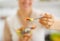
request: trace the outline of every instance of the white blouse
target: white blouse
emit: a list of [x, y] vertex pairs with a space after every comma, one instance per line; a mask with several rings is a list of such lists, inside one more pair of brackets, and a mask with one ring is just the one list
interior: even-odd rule
[[[12, 40], [14, 41], [18, 41], [18, 35], [17, 35], [15, 30], [19, 29], [22, 25], [20, 22], [19, 20], [18, 22], [18, 17], [15, 13], [15, 15], [7, 18], [7, 22], [9, 26], [9, 28], [11, 32], [12, 36]], [[35, 24], [36, 25], [36, 29], [33, 31], [32, 32], [32, 41], [45, 41], [45, 31], [46, 29], [40, 24], [38, 20], [33, 20], [35, 21], [31, 24]], [[41, 15], [42, 11], [35, 10], [31, 10], [33, 11], [31, 16], [32, 18], [36, 18], [40, 17], [40, 13]], [[30, 24], [29, 24], [30, 26], [32, 25]]]

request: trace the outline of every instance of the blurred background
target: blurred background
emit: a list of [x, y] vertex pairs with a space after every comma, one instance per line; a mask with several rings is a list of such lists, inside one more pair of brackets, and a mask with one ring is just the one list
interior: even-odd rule
[[[3, 33], [4, 25], [5, 18], [9, 16], [14, 15], [14, 13], [18, 7], [17, 2], [19, 1], [17, 0], [0, 0], [0, 41], [1, 41], [3, 36], [2, 37]], [[60, 0], [34, 0], [33, 4], [33, 8], [43, 10], [44, 12], [48, 12], [55, 15], [56, 19], [59, 19], [60, 17]]]

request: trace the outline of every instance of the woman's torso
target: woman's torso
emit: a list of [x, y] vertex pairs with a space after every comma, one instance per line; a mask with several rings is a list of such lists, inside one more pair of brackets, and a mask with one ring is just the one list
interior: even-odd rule
[[[9, 26], [9, 28], [11, 32], [12, 36], [12, 40], [14, 41], [18, 41], [18, 39], [19, 39], [17, 34], [16, 31], [17, 29], [21, 28], [22, 24], [21, 23], [18, 19], [18, 17], [15, 13], [15, 15], [8, 18], [7, 17], [7, 22]], [[39, 22], [37, 21], [39, 20], [36, 20], [32, 23], [36, 25], [36, 29], [32, 32], [32, 41], [46, 41], [44, 40], [45, 38], [45, 28], [44, 30], [43, 26], [41, 26]], [[40, 17], [40, 13], [43, 13], [41, 11], [33, 10], [31, 17], [33, 18], [37, 18]], [[28, 24], [31, 26], [33, 24]]]

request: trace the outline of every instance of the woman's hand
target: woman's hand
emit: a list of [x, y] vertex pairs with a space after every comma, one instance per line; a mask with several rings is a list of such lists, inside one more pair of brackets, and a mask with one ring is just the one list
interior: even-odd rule
[[18, 36], [19, 34], [19, 41], [31, 41], [32, 34], [32, 30], [36, 29], [35, 28], [35, 25], [34, 25], [30, 28], [26, 28], [22, 27], [18, 30], [17, 31]]
[[54, 19], [52, 15], [50, 14], [45, 13], [43, 16], [43, 18], [42, 16], [39, 20], [40, 23], [48, 29], [49, 28], [53, 25], [54, 21]]
[[25, 33], [27, 34], [23, 34], [25, 35], [22, 37], [21, 36], [19, 40], [22, 41], [31, 41], [31, 36], [33, 35], [29, 34]]

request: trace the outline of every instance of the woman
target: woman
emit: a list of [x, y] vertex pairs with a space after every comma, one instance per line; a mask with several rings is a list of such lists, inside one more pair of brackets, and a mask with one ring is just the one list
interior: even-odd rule
[[[36, 25], [36, 29], [32, 32], [31, 41], [39, 41], [44, 41], [44, 30], [43, 26], [48, 28], [49, 27], [52, 25], [53, 21], [53, 19], [51, 15], [45, 14], [44, 14], [42, 18], [40, 15], [41, 11], [39, 11], [39, 12], [32, 9], [32, 6], [33, 0], [18, 0], [19, 9], [18, 10], [16, 14], [17, 15], [12, 16], [8, 18], [7, 19], [5, 23], [4, 36], [4, 41], [20, 41], [21, 36], [20, 39], [18, 35], [17, 35], [15, 30], [16, 30], [22, 27], [23, 25], [25, 28], [30, 25], [30, 27], [32, 23], [29, 23], [29, 22], [24, 19], [28, 17], [32, 18], [36, 18], [41, 17], [38, 22], [38, 20], [37, 20], [33, 22], [34, 25]], [[27, 41], [24, 37], [22, 40], [23, 41]], [[51, 25], [48, 25], [48, 21], [50, 24]], [[46, 19], [46, 18], [48, 18], [47, 22]], [[28, 41], [30, 41], [29, 39], [31, 38], [29, 38]], [[51, 22], [51, 20], [52, 20], [52, 21]], [[41, 24], [43, 25], [40, 25]], [[42, 35], [42, 36], [41, 37], [41, 35]]]

